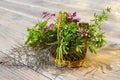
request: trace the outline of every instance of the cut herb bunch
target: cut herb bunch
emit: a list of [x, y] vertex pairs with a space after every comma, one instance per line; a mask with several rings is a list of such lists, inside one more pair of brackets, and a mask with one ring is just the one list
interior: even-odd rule
[[[95, 13], [94, 16], [94, 17], [91, 21], [90, 19], [90, 23], [84, 22], [80, 22], [80, 20], [81, 19], [77, 18], [76, 12], [75, 12], [72, 14], [68, 12], [59, 12], [59, 14], [57, 18], [56, 19], [55, 14], [51, 14], [46, 12], [43, 12], [43, 17], [42, 15], [43, 21], [39, 23], [37, 23], [31, 28], [29, 28], [27, 29], [28, 33], [27, 39], [25, 43], [25, 44], [29, 45], [34, 46], [42, 44], [51, 46], [55, 48], [56, 49], [52, 51], [55, 53], [51, 53], [54, 58], [55, 58], [55, 62], [57, 66], [72, 66], [76, 64], [74, 62], [79, 61], [79, 63], [77, 62], [78, 66], [82, 66], [84, 64], [86, 56], [87, 49], [89, 49], [92, 53], [96, 53], [98, 49], [99, 48], [103, 46], [106, 42], [105, 38], [104, 33], [101, 28], [101, 23], [106, 20], [108, 19], [107, 15], [110, 11], [110, 8], [105, 9], [107, 10], [102, 10], [104, 11], [100, 14], [99, 15]], [[54, 22], [50, 23], [49, 24], [50, 20], [54, 20]]]

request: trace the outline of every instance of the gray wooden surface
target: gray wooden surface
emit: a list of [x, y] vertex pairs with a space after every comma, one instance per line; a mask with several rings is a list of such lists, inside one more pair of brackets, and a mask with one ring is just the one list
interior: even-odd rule
[[[23, 66], [24, 67], [18, 68], [17, 67], [10, 65], [12, 66], [4, 65], [1, 63], [0, 66], [0, 80], [50, 80], [50, 79], [38, 73], [37, 73], [34, 71], [28, 68]], [[4, 57], [8, 57], [6, 55], [0, 52], [0, 61], [0, 62], [4, 61], [2, 60], [1, 59], [8, 59]], [[6, 62], [2, 62], [4, 63]]]
[[[78, 15], [81, 19], [81, 21], [87, 21], [92, 18], [94, 12], [100, 12], [107, 7], [111, 7], [112, 8], [112, 12], [109, 14], [109, 18], [108, 21], [104, 22], [102, 25], [103, 29], [105, 32], [106, 38], [108, 41], [109, 42], [120, 44], [120, 0], [0, 0], [0, 51], [2, 51], [6, 52], [11, 49], [11, 45], [12, 46], [18, 42], [19, 42], [23, 43], [25, 39], [27, 32], [26, 33], [26, 28], [31, 26], [36, 22], [40, 21], [42, 12], [45, 11], [56, 13], [61, 10], [67, 11], [74, 12], [76, 11]], [[4, 77], [8, 76], [7, 75], [11, 77], [11, 76], [15, 78], [10, 80], [25, 80], [21, 78], [25, 77], [25, 75], [24, 74], [28, 74], [26, 75], [32, 76], [32, 73], [36, 74], [34, 75], [38, 74], [34, 72], [30, 73], [32, 72], [29, 73], [28, 72], [31, 71], [30, 68], [27, 73], [22, 68], [22, 71], [19, 70], [13, 71], [14, 70], [9, 71], [10, 69], [7, 68], [0, 65], [0, 70], [2, 70], [2, 72], [0, 72], [0, 80], [4, 80]], [[59, 80], [62, 79], [66, 76], [65, 80], [68, 78], [68, 80], [73, 80], [71, 79], [78, 80], [82, 80], [78, 78], [79, 71], [77, 75], [77, 73], [75, 73], [76, 77], [74, 75], [70, 74], [64, 74], [55, 79]], [[17, 78], [11, 73], [16, 72], [16, 74], [14, 75], [18, 76], [17, 72], [18, 74], [22, 75]], [[120, 77], [112, 75], [115, 77], [114, 80], [119, 80]], [[97, 80], [103, 80], [104, 78], [103, 76], [99, 76], [102, 77]], [[32, 79], [25, 79], [28, 80], [38, 80], [36, 79], [30, 78]], [[110, 80], [110, 78], [109, 78], [105, 80]], [[85, 79], [85, 80], [89, 80], [89, 79]], [[24, 73], [23, 75], [22, 72], [23, 70], [23, 74]], [[110, 77], [109, 74], [108, 76]], [[70, 78], [68, 77], [71, 76]], [[8, 73], [7, 72], [8, 69]], [[7, 80], [6, 78], [5, 80]], [[5, 74], [2, 74], [3, 73]]]

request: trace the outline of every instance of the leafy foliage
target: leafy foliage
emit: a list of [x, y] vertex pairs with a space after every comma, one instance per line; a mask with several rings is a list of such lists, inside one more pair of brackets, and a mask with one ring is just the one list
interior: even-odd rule
[[[92, 53], [96, 53], [98, 49], [99, 48], [103, 46], [106, 43], [104, 33], [101, 28], [101, 23], [106, 20], [108, 19], [107, 15], [110, 11], [110, 8], [108, 8], [105, 10], [100, 14], [99, 15], [95, 13], [93, 18], [90, 23], [80, 22], [80, 19], [76, 17], [76, 12], [73, 13], [73, 14], [66, 12], [59, 12], [59, 17], [55, 20], [54, 19], [55, 14], [51, 14], [46, 12], [43, 12], [43, 18], [45, 18], [45, 20], [40, 23], [35, 24], [33, 27], [34, 28], [28, 28], [28, 30], [27, 30], [29, 34], [28, 33], [27, 39], [25, 43], [25, 44], [32, 45], [44, 43], [47, 45], [53, 46], [57, 46], [56, 51], [56, 59], [55, 61], [58, 66], [61, 66], [61, 63], [65, 60], [64, 55], [71, 54], [72, 51], [76, 51], [76, 55], [79, 57], [83, 56], [83, 53], [84, 49], [89, 48], [89, 49]], [[50, 19], [56, 22], [49, 24], [48, 23]], [[69, 57], [71, 58], [75, 57], [73, 56], [74, 57]]]
[[95, 13], [94, 15], [94, 19], [92, 19], [88, 29], [88, 31], [91, 35], [89, 39], [89, 48], [91, 52], [96, 53], [98, 49], [99, 48], [103, 46], [106, 42], [105, 38], [104, 33], [101, 28], [101, 23], [106, 20], [107, 20], [108, 16], [107, 18], [107, 14], [110, 12], [110, 8], [108, 8], [105, 10], [99, 15]]

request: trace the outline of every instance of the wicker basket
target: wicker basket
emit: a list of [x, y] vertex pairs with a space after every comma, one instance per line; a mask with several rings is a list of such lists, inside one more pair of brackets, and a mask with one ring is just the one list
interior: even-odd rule
[[[61, 62], [61, 66], [59, 67], [72, 67], [72, 68], [76, 67], [80, 67], [85, 65], [86, 61], [86, 56], [87, 48], [85, 48], [81, 51], [83, 51], [83, 55], [81, 57], [76, 54], [77, 52], [75, 50], [71, 52], [68, 54], [63, 54], [63, 61]], [[50, 48], [50, 51], [52, 59], [51, 60], [55, 62], [56, 54], [55, 48], [54, 46], [51, 50]]]

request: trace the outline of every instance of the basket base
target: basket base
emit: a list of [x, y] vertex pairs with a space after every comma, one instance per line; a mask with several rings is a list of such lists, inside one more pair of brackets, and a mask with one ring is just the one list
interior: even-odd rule
[[63, 61], [62, 66], [65, 67], [76, 68], [85, 66], [86, 62], [86, 59], [81, 59], [83, 60], [73, 61]]
[[57, 67], [64, 67], [75, 68], [82, 67], [86, 65], [86, 58], [75, 61], [62, 61], [60, 65], [57, 65], [55, 61], [55, 59], [56, 58], [52, 57], [51, 61], [55, 62], [55, 63]]

